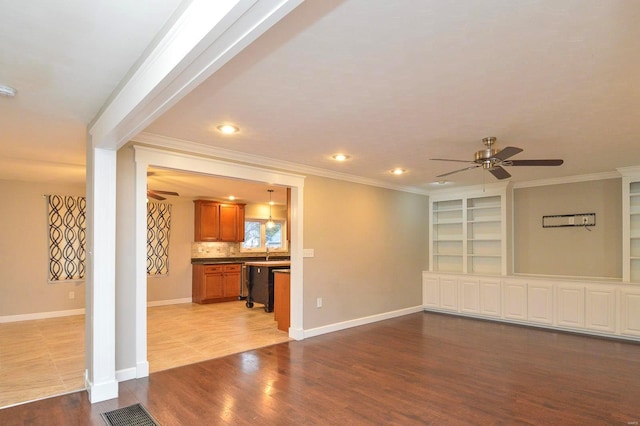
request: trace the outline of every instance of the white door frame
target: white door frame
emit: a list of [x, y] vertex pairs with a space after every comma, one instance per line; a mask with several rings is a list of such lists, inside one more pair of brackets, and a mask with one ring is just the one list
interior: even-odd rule
[[291, 264], [291, 322], [289, 332], [289, 337], [299, 340], [304, 339], [303, 326], [303, 204], [304, 176], [252, 166], [140, 146], [134, 146], [135, 152], [136, 206], [135, 210], [136, 282], [136, 377], [145, 377], [149, 375], [149, 369], [147, 357], [147, 284], [146, 261], [147, 219], [146, 195], [148, 166], [155, 166], [219, 176], [267, 183], [291, 188], [291, 244], [290, 248]]

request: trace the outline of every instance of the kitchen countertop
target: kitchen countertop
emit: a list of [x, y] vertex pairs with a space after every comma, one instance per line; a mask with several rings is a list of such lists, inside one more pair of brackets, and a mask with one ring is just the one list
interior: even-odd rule
[[271, 267], [290, 266], [291, 262], [288, 260], [273, 260], [265, 261], [267, 260], [263, 260], [261, 261], [253, 261], [245, 262], [243, 263], [247, 266], [258, 266]]
[[[191, 265], [201, 264], [205, 265], [216, 264], [224, 264], [241, 263], [245, 263], [255, 261], [264, 261], [266, 260], [264, 256], [260, 257], [240, 257], [230, 258], [191, 258]], [[271, 256], [271, 261], [289, 261], [289, 256]]]

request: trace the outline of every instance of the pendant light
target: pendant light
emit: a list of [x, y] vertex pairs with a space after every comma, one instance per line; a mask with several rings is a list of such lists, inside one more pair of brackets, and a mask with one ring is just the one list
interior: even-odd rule
[[269, 205], [269, 218], [266, 224], [266, 227], [269, 229], [273, 228], [275, 225], [275, 224], [272, 219], [272, 207], [273, 203], [272, 198], [272, 193], [275, 191], [271, 189], [268, 190], [270, 198]]

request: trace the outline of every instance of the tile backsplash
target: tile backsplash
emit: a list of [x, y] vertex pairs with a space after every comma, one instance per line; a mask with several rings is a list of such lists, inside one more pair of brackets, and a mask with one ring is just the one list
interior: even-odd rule
[[[254, 257], [266, 254], [265, 252], [241, 252], [241, 243], [209, 242], [194, 242], [191, 246], [191, 259], [214, 258], [226, 258], [231, 257], [235, 258], [240, 257]], [[290, 254], [287, 252], [276, 252], [280, 256]], [[276, 253], [272, 252], [275, 256]]]

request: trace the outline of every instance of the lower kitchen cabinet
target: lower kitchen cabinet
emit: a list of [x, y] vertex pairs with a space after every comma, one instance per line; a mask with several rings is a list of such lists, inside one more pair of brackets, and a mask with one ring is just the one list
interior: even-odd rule
[[289, 331], [290, 323], [290, 272], [282, 272], [277, 269], [274, 273], [274, 318], [277, 322], [279, 330], [287, 332]]
[[193, 271], [192, 282], [192, 301], [195, 303], [207, 303], [237, 300], [240, 294], [241, 274], [242, 264], [238, 263], [236, 264], [202, 265], [194, 264], [192, 267]]

